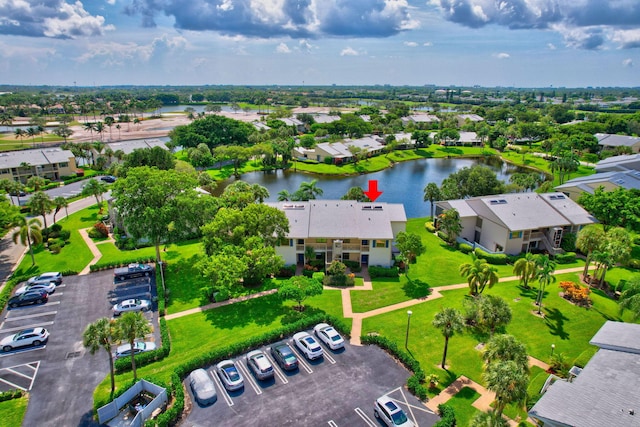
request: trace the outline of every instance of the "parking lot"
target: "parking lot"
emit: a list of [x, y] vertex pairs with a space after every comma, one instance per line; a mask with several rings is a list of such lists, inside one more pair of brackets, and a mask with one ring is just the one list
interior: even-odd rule
[[[234, 359], [244, 378], [244, 389], [234, 392], [226, 392], [212, 366], [206, 369], [214, 381], [218, 396], [217, 402], [207, 407], [200, 407], [195, 403], [185, 422], [184, 426], [253, 426], [257, 425], [352, 426], [379, 426], [384, 425], [373, 416], [373, 404], [376, 398], [386, 394], [397, 403], [419, 427], [432, 426], [439, 418], [403, 387], [410, 373], [382, 350], [374, 346], [352, 346], [347, 342], [344, 350], [333, 352], [323, 345], [325, 357], [311, 362], [304, 358], [295, 346], [289, 342], [300, 363], [298, 371], [284, 372], [274, 361], [269, 351], [269, 346], [262, 348], [272, 362], [276, 374], [272, 380], [258, 381], [250, 372], [243, 356]], [[191, 390], [187, 386], [192, 400]]]
[[[49, 341], [44, 345], [14, 350], [0, 353], [0, 391], [18, 388], [31, 391], [30, 401], [23, 425], [87, 426], [92, 425], [92, 395], [95, 388], [109, 373], [108, 357], [103, 349], [92, 356], [85, 349], [82, 343], [82, 335], [86, 326], [100, 317], [111, 317], [111, 308], [114, 301], [119, 298], [125, 299], [149, 289], [149, 283], [144, 287], [142, 283], [114, 285], [112, 270], [81, 276], [66, 276], [45, 304], [21, 307], [3, 311], [0, 315], [0, 339], [26, 328], [45, 327], [50, 333]], [[154, 325], [156, 340], [159, 336], [156, 311], [144, 314]]]

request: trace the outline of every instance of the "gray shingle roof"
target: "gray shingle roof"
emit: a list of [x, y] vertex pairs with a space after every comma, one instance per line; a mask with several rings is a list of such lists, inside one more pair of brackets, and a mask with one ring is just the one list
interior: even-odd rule
[[63, 150], [59, 148], [46, 148], [44, 149], [39, 149], [15, 151], [0, 153], [0, 169], [18, 168], [22, 163], [26, 163], [32, 166], [41, 166], [65, 162], [69, 162], [69, 159], [74, 157], [70, 150]]
[[283, 211], [290, 221], [288, 237], [293, 238], [346, 238], [369, 239], [393, 239], [392, 222], [406, 222], [406, 215], [403, 204], [373, 203], [361, 203], [353, 201], [337, 200], [314, 200], [306, 202], [288, 202], [268, 203], [268, 205], [273, 206]]
[[623, 135], [597, 133], [594, 135], [597, 139], [599, 145], [612, 147], [623, 146], [632, 147], [636, 145], [640, 144], [640, 137], [635, 137]]
[[627, 189], [640, 189], [640, 171], [627, 170], [629, 171], [595, 173], [597, 174], [577, 178], [570, 180], [559, 186], [555, 187], [558, 191], [561, 191], [568, 188], [577, 187], [592, 194], [596, 188], [608, 182], [618, 187], [621, 187]]
[[[581, 427], [600, 427], [605, 426], [628, 427], [640, 425], [640, 394], [637, 389], [640, 382], [640, 325], [617, 322], [607, 322], [593, 338], [591, 344], [602, 346], [576, 378], [572, 382], [556, 381], [539, 400], [529, 412], [530, 415], [552, 425], [563, 425]], [[606, 349], [608, 345], [619, 346], [621, 351]], [[625, 347], [630, 348], [636, 352], [623, 351]]]
[[130, 154], [132, 152], [136, 149], [140, 149], [158, 147], [168, 150], [168, 149], [165, 143], [158, 139], [145, 139], [141, 140], [135, 140], [119, 142], [105, 144], [114, 151], [121, 150], [126, 154]]
[[623, 155], [610, 157], [606, 159], [599, 161], [596, 165], [596, 172], [616, 171], [627, 170], [640, 170], [640, 154], [633, 154], [631, 155]]

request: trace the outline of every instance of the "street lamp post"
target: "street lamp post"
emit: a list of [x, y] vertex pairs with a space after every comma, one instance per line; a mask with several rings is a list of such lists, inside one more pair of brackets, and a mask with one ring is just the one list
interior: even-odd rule
[[555, 344], [551, 344], [551, 356], [555, 355], [554, 354], [555, 346]]
[[407, 325], [405, 343], [405, 349], [408, 349], [408, 339], [409, 335], [410, 319], [413, 311], [409, 310], [408, 309], [407, 314], [408, 318]]

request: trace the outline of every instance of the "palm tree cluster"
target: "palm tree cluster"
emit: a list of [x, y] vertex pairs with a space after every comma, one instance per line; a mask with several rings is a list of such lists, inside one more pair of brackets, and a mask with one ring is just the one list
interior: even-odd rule
[[323, 190], [317, 186], [318, 179], [315, 179], [309, 182], [303, 181], [305, 182], [300, 183], [298, 190], [296, 190], [293, 194], [286, 190], [283, 190], [278, 193], [278, 201], [307, 201], [316, 199], [316, 196], [319, 196], [323, 194]]
[[471, 295], [476, 296], [481, 294], [486, 287], [491, 288], [498, 282], [499, 278], [497, 271], [497, 268], [488, 263], [486, 260], [477, 257], [476, 253], [471, 253], [472, 262], [460, 265], [460, 274], [465, 277], [469, 285]]

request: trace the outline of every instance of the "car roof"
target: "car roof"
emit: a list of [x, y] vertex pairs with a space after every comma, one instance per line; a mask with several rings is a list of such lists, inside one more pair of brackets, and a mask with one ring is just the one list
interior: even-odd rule
[[400, 408], [400, 407], [387, 396], [382, 396], [377, 399], [377, 402], [382, 406], [383, 406], [392, 413], [394, 413], [401, 409]]
[[16, 334], [17, 335], [27, 334], [35, 332], [38, 329], [43, 329], [41, 328], [28, 328], [30, 329], [25, 329], [21, 331]]
[[39, 277], [56, 276], [60, 274], [59, 272], [46, 272], [36, 276]]

